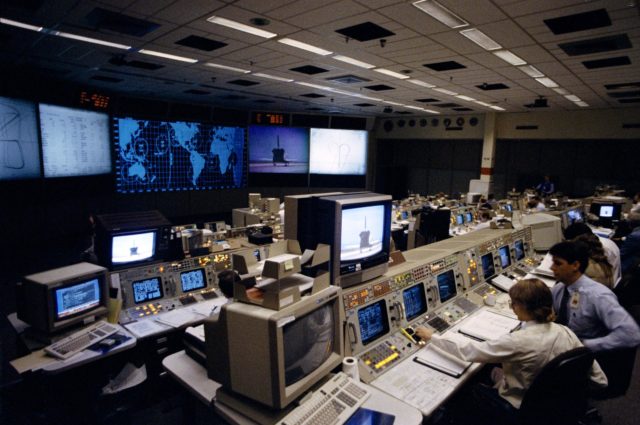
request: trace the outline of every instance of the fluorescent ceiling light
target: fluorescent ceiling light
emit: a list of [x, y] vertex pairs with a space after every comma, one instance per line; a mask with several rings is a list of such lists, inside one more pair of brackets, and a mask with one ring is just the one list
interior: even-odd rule
[[541, 78], [535, 78], [535, 80], [546, 87], [551, 88], [555, 88], [559, 87], [557, 83], [549, 78], [548, 77], [545, 77]]
[[375, 68], [374, 71], [390, 76], [400, 79], [407, 79], [411, 78], [407, 75], [403, 74], [397, 72], [382, 68]]
[[256, 28], [234, 21], [224, 18], [216, 16], [212, 16], [206, 19], [208, 20], [206, 21], [216, 24], [248, 33], [254, 35], [269, 39], [277, 36], [277, 34]]
[[416, 85], [428, 88], [432, 88], [436, 87], [435, 85], [421, 81], [421, 80], [414, 79], [410, 79], [407, 81]]
[[468, 26], [469, 23], [440, 4], [433, 0], [421, 0], [413, 3], [414, 6], [451, 28], [458, 28]]
[[476, 103], [486, 107], [490, 107], [493, 106], [487, 103], [482, 101], [476, 101], [478, 100], [474, 101]]
[[564, 95], [570, 94], [568, 90], [565, 89], [560, 87], [555, 87], [557, 88], [552, 88], [552, 90], [559, 94]]
[[441, 93], [449, 95], [454, 96], [458, 95], [458, 93], [442, 88], [433, 88], [434, 91], [437, 91]]
[[503, 47], [495, 41], [479, 30], [475, 28], [460, 31], [460, 35], [461, 34], [472, 41], [477, 44], [484, 49], [489, 51], [494, 50], [500, 49]]
[[317, 54], [322, 56], [326, 56], [332, 54], [333, 52], [305, 43], [295, 40], [288, 38], [283, 38], [276, 41], [281, 43]]
[[527, 65], [523, 66], [517, 67], [526, 74], [533, 78], [540, 78], [545, 76], [543, 73], [536, 68], [531, 65]]
[[586, 102], [582, 101], [578, 101], [580, 102], [575, 102], [576, 105], [583, 107], [587, 107], [589, 106]]
[[474, 101], [477, 100], [473, 98], [468, 96], [462, 95], [457, 95], [454, 97], [456, 97], [463, 100], [468, 101]]
[[360, 67], [364, 68], [369, 69], [375, 68], [375, 65], [374, 65], [354, 59], [346, 56], [340, 55], [336, 55], [332, 57], [334, 59]]
[[397, 102], [389, 101], [383, 101], [383, 103], [385, 103], [396, 106], [402, 106], [402, 104]]
[[274, 80], [284, 82], [293, 82], [294, 80], [292, 79], [274, 76], [272, 75], [261, 73], [254, 73], [251, 75], [258, 77]]
[[500, 50], [498, 51], [491, 52], [495, 55], [499, 57], [510, 64], [516, 66], [525, 65], [528, 63], [508, 50]]
[[426, 109], [422, 109], [426, 112], [434, 114], [440, 114], [440, 112], [434, 110]]
[[248, 70], [243, 69], [224, 65], [208, 62], [204, 64], [204, 65], [209, 67], [226, 70], [246, 74], [251, 72]]
[[303, 82], [296, 81], [296, 85], [297, 84], [318, 89], [331, 91], [333, 90], [329, 87], [315, 84]]
[[43, 27], [37, 26], [32, 25], [12, 20], [4, 18], [0, 18], [0, 23], [11, 26], [34, 31], [39, 32], [43, 30]]
[[423, 111], [424, 109], [420, 107], [409, 105], [404, 105], [405, 109], [406, 108], [417, 110]]
[[496, 110], [501, 111], [505, 111], [505, 109], [501, 107], [492, 105], [491, 107], [490, 105], [490, 108]]
[[[131, 49], [131, 46], [115, 43], [110, 42], [88, 37], [73, 34], [64, 32], [56, 31], [50, 33], [52, 34], [61, 37], [101, 45], [120, 49], [127, 50]], [[197, 60], [194, 61], [197, 62]]]
[[174, 55], [145, 49], [141, 49], [137, 52], [147, 55], [164, 58], [178, 61], [190, 63], [195, 63], [199, 60], [190, 58]]
[[582, 101], [578, 96], [571, 94], [567, 95], [564, 96], [564, 97], [573, 102], [580, 102]]

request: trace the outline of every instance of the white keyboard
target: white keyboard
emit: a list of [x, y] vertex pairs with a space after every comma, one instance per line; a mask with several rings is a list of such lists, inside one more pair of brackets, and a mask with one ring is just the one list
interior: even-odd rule
[[104, 321], [100, 321], [68, 336], [48, 346], [44, 349], [46, 353], [55, 357], [62, 359], [66, 359], [83, 350], [93, 344], [100, 341], [117, 332], [119, 328]]
[[292, 411], [276, 425], [333, 425], [342, 424], [348, 420], [370, 395], [371, 391], [342, 372], [339, 372], [315, 391], [311, 397]]

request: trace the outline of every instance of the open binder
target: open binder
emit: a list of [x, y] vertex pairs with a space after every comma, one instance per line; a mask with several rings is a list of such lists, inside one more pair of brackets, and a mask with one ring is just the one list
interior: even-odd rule
[[414, 359], [414, 361], [456, 378], [460, 377], [469, 367], [472, 363], [458, 358], [431, 344], [419, 351]]

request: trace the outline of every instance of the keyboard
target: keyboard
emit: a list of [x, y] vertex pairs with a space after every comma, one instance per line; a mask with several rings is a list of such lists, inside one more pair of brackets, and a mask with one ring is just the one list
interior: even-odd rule
[[310, 397], [281, 420], [277, 425], [334, 425], [343, 424], [363, 403], [371, 395], [371, 391], [342, 372], [339, 372], [320, 387]]
[[100, 341], [117, 332], [120, 328], [104, 321], [100, 321], [68, 336], [48, 346], [44, 349], [47, 354], [60, 359], [66, 359], [85, 349], [95, 343]]

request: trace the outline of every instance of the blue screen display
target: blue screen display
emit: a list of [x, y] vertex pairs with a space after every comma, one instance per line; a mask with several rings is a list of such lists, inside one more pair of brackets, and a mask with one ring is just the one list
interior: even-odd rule
[[181, 287], [183, 292], [187, 292], [199, 289], [206, 288], [207, 284], [204, 272], [204, 269], [197, 269], [189, 271], [180, 273], [181, 283]]
[[101, 297], [100, 288], [100, 283], [98, 277], [85, 282], [81, 282], [68, 286], [60, 288], [55, 290], [56, 312], [56, 319], [60, 319], [78, 314], [93, 308], [99, 305]]
[[276, 173], [299, 174], [307, 174], [309, 169], [309, 129], [273, 126], [269, 127], [261, 126], [249, 126], [249, 172], [254, 173]]
[[403, 297], [406, 314], [406, 319], [411, 320], [427, 311], [427, 306], [425, 294], [424, 289], [422, 283], [414, 286], [403, 291]]
[[450, 270], [446, 272], [437, 276], [437, 280], [440, 299], [441, 302], [445, 302], [455, 296], [457, 292], [455, 278], [453, 270]]
[[490, 278], [495, 275], [495, 270], [493, 257], [492, 253], [489, 253], [482, 256], [481, 259], [483, 271], [483, 275], [485, 280]]
[[470, 223], [474, 221], [473, 218], [473, 214], [471, 212], [467, 212], [466, 215], [466, 222], [469, 223]]
[[362, 344], [365, 345], [386, 334], [389, 330], [389, 326], [387, 314], [386, 301], [382, 300], [363, 308], [358, 311], [358, 318]]
[[456, 222], [459, 226], [460, 225], [464, 224], [464, 218], [462, 214], [458, 214], [460, 215], [456, 215]]
[[114, 147], [116, 154], [116, 190], [121, 193], [155, 192], [236, 188], [246, 187], [247, 179], [247, 159], [245, 129], [241, 127], [223, 127], [205, 123], [168, 121], [140, 120], [129, 118], [114, 118]]
[[163, 296], [161, 281], [159, 277], [155, 277], [147, 279], [138, 281], [132, 282], [132, 290], [134, 297], [134, 301], [136, 304], [162, 298]]
[[522, 240], [516, 240], [514, 244], [516, 261], [518, 261], [522, 260], [525, 256], [525, 252], [523, 242]]
[[509, 247], [505, 245], [505, 246], [499, 248], [498, 252], [500, 257], [501, 265], [502, 269], [505, 269], [511, 265], [511, 259], [509, 249]]

